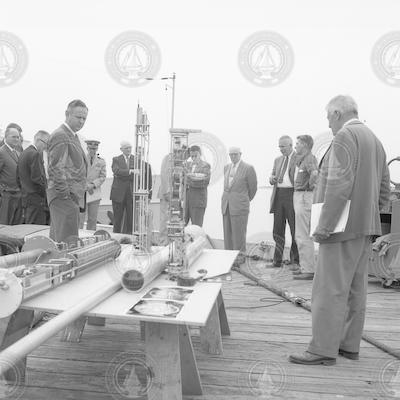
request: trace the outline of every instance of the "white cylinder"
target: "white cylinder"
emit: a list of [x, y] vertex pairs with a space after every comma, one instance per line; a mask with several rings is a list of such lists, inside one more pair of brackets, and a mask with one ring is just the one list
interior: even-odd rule
[[61, 313], [43, 325], [37, 328], [24, 337], [8, 347], [0, 353], [0, 377], [4, 374], [8, 368], [6, 366], [14, 365], [20, 360], [25, 357], [36, 348], [53, 336], [82, 315], [90, 310], [102, 301], [110, 296], [121, 287], [120, 281], [113, 281], [111, 280], [101, 288], [97, 290], [80, 303]]

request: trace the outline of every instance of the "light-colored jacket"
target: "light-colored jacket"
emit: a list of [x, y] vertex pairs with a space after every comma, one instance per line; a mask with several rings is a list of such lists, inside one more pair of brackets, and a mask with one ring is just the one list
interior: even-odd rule
[[386, 155], [382, 144], [369, 128], [359, 121], [352, 121], [341, 129], [334, 137], [330, 148], [321, 163], [319, 173], [317, 186], [314, 192], [314, 203], [323, 203], [317, 231], [326, 232], [333, 232], [347, 201], [351, 201], [348, 221], [344, 232], [331, 234], [328, 239], [321, 241], [321, 243], [338, 242], [370, 235], [381, 235], [381, 228], [379, 211], [389, 202], [390, 187], [389, 172], [386, 162]]
[[231, 185], [229, 185], [229, 175], [231, 164], [226, 165], [224, 168], [224, 190], [221, 201], [221, 205], [222, 215], [226, 214], [228, 207], [230, 215], [245, 215], [249, 213], [250, 206], [250, 202], [255, 196], [257, 189], [257, 176], [254, 167], [242, 161], [240, 161], [233, 179]]
[[92, 183], [95, 187], [91, 195], [88, 191], [86, 199], [87, 203], [89, 203], [94, 201], [101, 200], [102, 196], [101, 191], [101, 186], [104, 182], [106, 178], [106, 163], [104, 159], [96, 155], [94, 159], [92, 165], [90, 165], [90, 158], [88, 154], [87, 156], [88, 161], [87, 184]]
[[81, 146], [79, 138], [74, 134], [63, 124], [51, 134], [48, 144], [48, 191], [47, 189], [48, 204], [57, 197], [62, 199], [69, 196], [82, 207], [84, 206], [84, 195], [86, 190], [87, 162], [85, 154]]

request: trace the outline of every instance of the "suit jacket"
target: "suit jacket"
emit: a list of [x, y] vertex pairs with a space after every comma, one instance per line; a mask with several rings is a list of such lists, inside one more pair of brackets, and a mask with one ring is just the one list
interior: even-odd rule
[[35, 194], [44, 199], [46, 198], [46, 191], [47, 183], [42, 156], [38, 151], [34, 145], [29, 145], [22, 153], [18, 161], [17, 172], [17, 180], [22, 192], [23, 197]]
[[88, 191], [86, 199], [87, 203], [89, 203], [94, 201], [101, 200], [101, 186], [104, 182], [106, 178], [106, 163], [104, 159], [96, 155], [94, 159], [92, 165], [90, 165], [90, 158], [87, 154], [88, 165], [87, 178], [87, 184], [92, 183], [95, 187], [91, 195]]
[[[209, 185], [210, 177], [210, 164], [205, 161], [200, 160], [195, 167], [193, 173], [202, 173], [206, 176], [200, 180], [195, 180], [188, 176], [187, 177], [187, 195], [186, 200], [188, 203], [189, 207], [193, 207], [206, 208], [207, 204], [207, 186]], [[187, 165], [187, 172], [192, 174], [193, 164], [194, 163], [190, 162]]]
[[224, 167], [224, 190], [221, 203], [222, 214], [226, 214], [228, 207], [230, 215], [247, 215], [249, 212], [250, 202], [255, 196], [257, 189], [257, 176], [254, 167], [242, 161], [241, 160], [238, 166], [231, 185], [229, 185], [229, 177], [230, 169], [232, 164], [229, 164]]
[[[132, 197], [133, 191], [133, 185], [134, 175], [129, 173], [129, 170], [135, 168], [135, 160], [133, 155], [130, 155], [129, 160], [129, 168], [127, 165], [125, 157], [122, 153], [121, 155], [113, 158], [112, 163], [112, 169], [114, 176], [110, 194], [110, 200], [118, 202], [123, 202], [126, 196], [130, 194]], [[143, 161], [143, 167], [145, 171], [144, 176], [145, 182], [148, 182], [148, 186], [149, 187], [145, 188], [149, 190], [149, 197], [151, 200], [152, 192], [152, 176], [151, 167], [148, 163]], [[146, 175], [148, 170], [148, 176]], [[146, 187], [146, 183], [144, 186]]]
[[84, 207], [84, 196], [86, 189], [87, 165], [87, 160], [77, 135], [73, 133], [63, 124], [51, 134], [48, 144], [48, 186], [47, 195], [49, 205], [54, 198], [63, 198], [70, 196], [79, 203], [80, 207]]
[[334, 137], [330, 148], [321, 163], [317, 185], [314, 195], [314, 203], [324, 203], [322, 209], [317, 230], [324, 232], [332, 232], [338, 221], [347, 200], [351, 200], [349, 216], [344, 233], [335, 233], [320, 243], [338, 242], [370, 235], [381, 235], [380, 210], [389, 202], [390, 186], [389, 172], [386, 162], [386, 155], [381, 143], [369, 128], [359, 121], [352, 121], [341, 129]]
[[17, 158], [5, 143], [0, 149], [0, 190], [8, 190], [19, 191], [19, 187], [17, 183], [17, 166], [19, 154], [17, 151], [18, 155]]
[[[284, 160], [285, 156], [281, 155], [274, 160], [273, 171], [272, 169], [271, 177], [277, 177], [281, 170]], [[289, 178], [293, 186], [294, 184], [294, 176], [296, 164], [296, 153], [293, 153], [292, 157], [291, 157], [289, 162], [288, 169]], [[272, 196], [271, 194], [270, 205], [270, 213], [274, 213], [275, 211], [275, 200], [276, 196], [277, 182], [275, 183], [271, 183], [271, 181], [269, 182], [273, 185]]]

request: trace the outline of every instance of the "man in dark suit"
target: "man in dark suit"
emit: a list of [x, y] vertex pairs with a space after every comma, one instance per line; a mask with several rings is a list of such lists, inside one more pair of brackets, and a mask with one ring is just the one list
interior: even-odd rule
[[248, 218], [250, 206], [250, 202], [255, 196], [257, 189], [257, 176], [254, 167], [241, 160], [241, 150], [237, 147], [231, 147], [229, 150], [229, 155], [232, 162], [224, 167], [224, 190], [221, 201], [221, 206], [223, 218], [224, 242], [225, 249], [230, 250], [241, 250], [237, 262], [239, 264], [244, 262], [244, 254], [246, 250], [246, 238]]
[[[329, 124], [334, 136], [331, 146], [322, 163], [313, 202], [323, 203], [319, 221], [313, 236], [315, 241], [319, 242], [319, 253], [312, 294], [312, 339], [307, 350], [302, 354], [290, 355], [291, 362], [307, 365], [334, 365], [338, 354], [351, 360], [358, 360], [359, 351], [365, 317], [368, 280], [368, 260], [371, 250], [371, 238], [381, 235], [380, 210], [389, 202], [390, 182], [385, 152], [381, 143], [371, 130], [358, 119], [357, 103], [349, 96], [337, 96], [328, 103], [326, 108]], [[347, 202], [351, 202], [344, 232], [333, 233]]]
[[47, 195], [50, 212], [51, 223], [50, 228], [50, 237], [54, 240], [58, 242], [64, 241], [72, 237], [78, 236], [79, 230], [79, 217], [80, 209], [85, 209], [85, 201], [84, 197], [86, 189], [87, 165], [87, 160], [84, 151], [81, 146], [77, 132], [84, 126], [88, 113], [88, 109], [84, 102], [80, 100], [74, 100], [68, 104], [65, 114], [66, 116], [65, 122], [57, 129], [52, 133], [48, 142], [48, 184]]
[[187, 225], [190, 220], [192, 224], [202, 227], [205, 211], [207, 204], [207, 189], [210, 179], [210, 164], [201, 159], [201, 150], [199, 146], [193, 145], [190, 149], [190, 156], [192, 161], [187, 164], [187, 186], [186, 199], [185, 222]]
[[282, 156], [277, 157], [274, 162], [273, 169], [269, 181], [273, 188], [270, 205], [270, 213], [274, 213], [273, 237], [276, 245], [273, 260], [273, 267], [281, 267], [282, 263], [282, 259], [285, 243], [286, 220], [288, 222], [290, 229], [292, 240], [290, 252], [290, 260], [292, 264], [299, 264], [299, 256], [297, 246], [295, 239], [295, 214], [293, 204], [294, 180], [294, 176], [296, 164], [296, 155], [293, 149], [292, 139], [286, 135], [279, 138], [279, 146]]
[[34, 137], [34, 143], [26, 148], [22, 153], [18, 161], [17, 172], [17, 178], [22, 194], [22, 205], [24, 212], [24, 222], [27, 224], [34, 224], [47, 225], [49, 222], [49, 212], [47, 204], [46, 192], [47, 182], [43, 162], [43, 151], [47, 146], [50, 135], [49, 133], [41, 130], [36, 133]]
[[[149, 190], [149, 199], [151, 199], [152, 187], [152, 179], [151, 166], [146, 162], [141, 160], [140, 156], [135, 164], [135, 157], [131, 154], [132, 150], [132, 145], [126, 141], [122, 141], [120, 147], [122, 154], [112, 159], [112, 170], [114, 177], [111, 189], [110, 198], [112, 202], [114, 221], [113, 233], [125, 233], [132, 234], [133, 214], [133, 184], [134, 174], [140, 174], [142, 169], [143, 177], [145, 180], [144, 186]], [[126, 222], [123, 224], [124, 217]]]
[[0, 190], [1, 194], [0, 217], [0, 224], [13, 225], [20, 224], [22, 219], [22, 213], [21, 194], [20, 189], [17, 183], [17, 165], [20, 154], [16, 149], [20, 144], [20, 134], [21, 128], [16, 124], [12, 123], [7, 126], [5, 133], [4, 143], [0, 149]]

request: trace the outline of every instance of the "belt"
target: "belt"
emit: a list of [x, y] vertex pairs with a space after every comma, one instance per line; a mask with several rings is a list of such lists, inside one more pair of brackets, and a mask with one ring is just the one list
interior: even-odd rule
[[311, 192], [314, 190], [312, 189], [295, 189], [295, 191], [301, 192], [305, 192], [303, 191], [307, 192]]
[[287, 190], [288, 189], [292, 190], [295, 188], [291, 187], [277, 187], [277, 189], [282, 189]]

